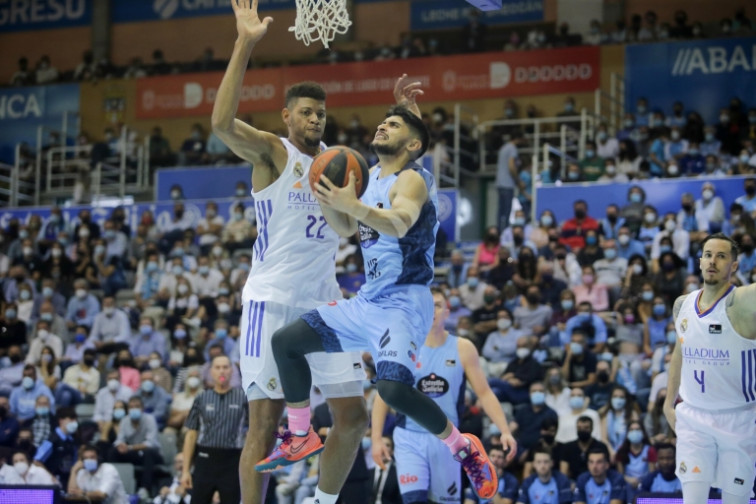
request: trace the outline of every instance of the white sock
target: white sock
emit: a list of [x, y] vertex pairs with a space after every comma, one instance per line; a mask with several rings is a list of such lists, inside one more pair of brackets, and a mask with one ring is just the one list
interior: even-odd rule
[[683, 500], [685, 504], [708, 504], [708, 499], [710, 487], [710, 483], [698, 481], [687, 481], [682, 483]]
[[335, 504], [339, 496], [338, 494], [332, 495], [333, 494], [328, 494], [324, 492], [318, 487], [315, 492], [314, 499], [315, 499], [314, 504]]

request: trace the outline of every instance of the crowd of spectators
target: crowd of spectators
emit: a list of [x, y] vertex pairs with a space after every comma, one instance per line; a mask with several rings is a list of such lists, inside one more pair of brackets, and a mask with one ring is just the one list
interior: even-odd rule
[[[529, 27], [502, 30], [506, 34], [503, 41], [493, 34], [500, 30], [489, 30], [484, 17], [475, 9], [469, 9], [467, 23], [456, 33], [439, 34], [403, 33], [397, 46], [365, 42], [360, 49], [340, 50], [338, 41], [329, 49], [325, 49], [314, 56], [261, 63], [264, 67], [288, 64], [332, 63], [354, 61], [376, 61], [499, 50], [524, 50], [574, 46], [654, 42], [669, 40], [683, 40], [753, 35], [756, 30], [756, 22], [748, 17], [744, 8], [740, 8], [730, 17], [724, 17], [715, 22], [689, 22], [686, 10], [677, 10], [672, 20], [661, 21], [654, 11], [632, 15], [629, 20], [618, 20], [613, 23], [602, 23], [594, 18], [587, 33], [572, 33], [568, 24], [540, 24]], [[31, 67], [28, 58], [21, 56], [18, 61], [18, 70], [12, 75], [9, 84], [15, 86], [123, 78], [130, 79], [150, 76], [224, 70], [228, 61], [216, 58], [212, 48], [207, 48], [193, 61], [174, 62], [167, 60], [162, 50], [154, 49], [150, 62], [138, 57], [133, 58], [128, 65], [120, 66], [113, 64], [106, 56], [97, 60], [90, 50], [84, 52], [81, 62], [73, 69], [59, 71], [52, 63], [49, 56], [44, 55]]]

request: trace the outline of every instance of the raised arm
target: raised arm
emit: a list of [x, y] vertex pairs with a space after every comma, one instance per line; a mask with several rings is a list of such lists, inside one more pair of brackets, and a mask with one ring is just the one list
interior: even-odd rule
[[385, 462], [388, 458], [388, 450], [384, 443], [382, 434], [385, 424], [385, 420], [389, 411], [389, 407], [378, 394], [374, 399], [371, 415], [371, 455], [376, 464], [382, 469], [386, 470]]
[[475, 394], [478, 398], [484, 411], [501, 432], [501, 441], [507, 452], [507, 460], [511, 461], [515, 457], [517, 450], [517, 444], [510, 431], [506, 417], [497, 398], [491, 389], [484, 373], [480, 366], [479, 356], [477, 350], [472, 342], [463, 338], [458, 338], [458, 349], [465, 375]]
[[[257, 1], [245, 2], [238, 0], [232, 0], [231, 3], [236, 17], [238, 34], [228, 66], [217, 92], [211, 119], [213, 131], [236, 155], [254, 164], [253, 177], [253, 186], [257, 174], [273, 181], [277, 176], [278, 166], [285, 167], [286, 151], [283, 145], [275, 135], [257, 129], [236, 118], [245, 72], [254, 46], [265, 34], [273, 18], [267, 17], [261, 21], [257, 12]], [[273, 169], [277, 173], [269, 173]]]
[[[678, 396], [681, 378], [682, 352], [679, 340], [675, 345], [667, 372], [668, 376], [667, 393], [663, 407], [664, 414], [672, 430], [675, 430], [676, 422], [676, 416], [674, 408]], [[679, 314], [682, 304], [686, 296], [684, 295], [677, 298], [673, 307], [673, 318], [676, 319]]]
[[405, 107], [408, 109], [418, 117], [421, 117], [421, 113], [416, 101], [416, 96], [424, 94], [424, 90], [420, 89], [421, 83], [418, 81], [410, 82], [407, 74], [404, 74], [396, 80], [394, 91], [394, 96], [397, 104]]

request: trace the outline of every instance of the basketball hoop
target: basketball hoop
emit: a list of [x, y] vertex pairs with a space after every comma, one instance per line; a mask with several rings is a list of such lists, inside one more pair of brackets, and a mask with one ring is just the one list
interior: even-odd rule
[[325, 47], [329, 48], [329, 42], [333, 40], [337, 34], [345, 34], [352, 23], [349, 17], [346, 5], [346, 0], [296, 0], [296, 18], [294, 26], [289, 27], [289, 31], [293, 31], [297, 40], [301, 41], [308, 46], [313, 41], [321, 40]]

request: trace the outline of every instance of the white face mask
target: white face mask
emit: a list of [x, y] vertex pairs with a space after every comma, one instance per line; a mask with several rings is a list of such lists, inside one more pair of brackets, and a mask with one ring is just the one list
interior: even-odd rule
[[109, 379], [107, 383], [108, 389], [112, 392], [114, 392], [118, 390], [120, 385], [119, 381], [115, 379]]
[[29, 468], [29, 464], [25, 462], [17, 462], [13, 464], [14, 469], [15, 469], [19, 476], [24, 476], [27, 472]]
[[150, 359], [148, 364], [151, 369], [156, 369], [160, 367], [161, 363], [162, 362], [158, 359]]
[[190, 376], [192, 377], [187, 378], [187, 387], [191, 389], [195, 389], [199, 387], [200, 383], [200, 379], [199, 378], [195, 376]]
[[506, 330], [510, 328], [512, 324], [512, 321], [508, 319], [499, 319], [497, 322], [497, 327], [501, 330]]
[[516, 354], [518, 358], [523, 359], [529, 356], [531, 351], [527, 348], [519, 348], [516, 350]]

